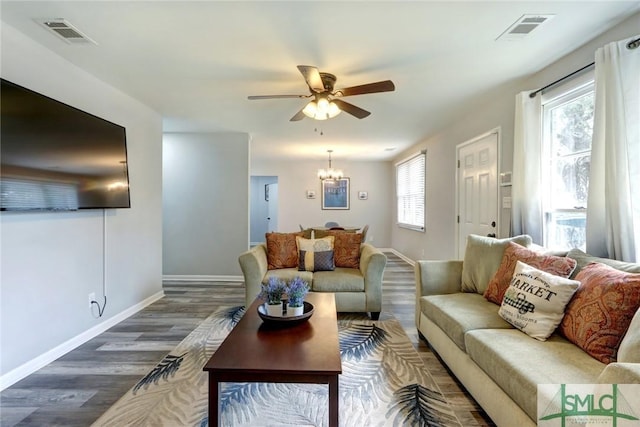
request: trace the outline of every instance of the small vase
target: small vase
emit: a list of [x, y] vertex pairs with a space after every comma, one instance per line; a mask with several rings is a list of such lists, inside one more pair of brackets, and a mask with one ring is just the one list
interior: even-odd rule
[[296, 316], [300, 316], [304, 314], [304, 307], [303, 305], [298, 307], [292, 307], [291, 305], [287, 305], [287, 316], [292, 317]]
[[277, 304], [266, 304], [266, 308], [267, 312], [268, 315], [274, 317], [282, 317], [283, 315], [283, 305], [281, 302]]

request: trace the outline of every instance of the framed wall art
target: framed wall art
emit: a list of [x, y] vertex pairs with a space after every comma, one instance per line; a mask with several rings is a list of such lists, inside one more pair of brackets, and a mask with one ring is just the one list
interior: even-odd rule
[[342, 179], [322, 180], [322, 210], [346, 210], [350, 209], [349, 200], [350, 202], [350, 182], [349, 178], [340, 178]]

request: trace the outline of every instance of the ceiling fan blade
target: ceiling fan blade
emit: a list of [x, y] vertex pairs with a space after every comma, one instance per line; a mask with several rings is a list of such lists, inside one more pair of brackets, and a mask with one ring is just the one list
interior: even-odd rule
[[309, 87], [313, 92], [320, 93], [325, 91], [324, 84], [317, 68], [312, 66], [298, 65], [297, 67], [305, 79], [305, 80]]
[[293, 98], [307, 98], [311, 96], [312, 95], [256, 95], [254, 96], [248, 96], [249, 101], [250, 100], [272, 99]]
[[359, 119], [363, 119], [371, 114], [370, 112], [363, 109], [352, 104], [346, 102], [339, 99], [331, 99], [341, 110], [354, 116]]
[[303, 114], [303, 109], [302, 109], [296, 113], [290, 120], [291, 121], [299, 121], [306, 117], [304, 113]]
[[390, 80], [383, 81], [372, 83], [344, 88], [336, 90], [334, 94], [336, 96], [349, 96], [365, 94], [374, 93], [394, 91], [395, 87], [394, 83]]

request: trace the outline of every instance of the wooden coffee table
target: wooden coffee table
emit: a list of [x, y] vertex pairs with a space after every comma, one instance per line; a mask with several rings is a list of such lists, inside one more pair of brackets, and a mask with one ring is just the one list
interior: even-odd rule
[[329, 426], [338, 427], [338, 383], [341, 370], [335, 297], [333, 293], [309, 293], [305, 300], [314, 305], [314, 312], [309, 320], [290, 327], [274, 327], [263, 322], [257, 312], [257, 307], [262, 301], [256, 300], [247, 310], [245, 314], [202, 369], [209, 373], [209, 423], [213, 426], [220, 426], [220, 382], [317, 383], [329, 385]]

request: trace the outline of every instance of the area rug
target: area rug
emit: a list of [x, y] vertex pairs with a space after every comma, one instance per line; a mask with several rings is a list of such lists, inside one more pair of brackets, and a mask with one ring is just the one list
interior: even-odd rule
[[[371, 321], [365, 315], [351, 314], [340, 314], [338, 319], [342, 372], [339, 381], [339, 417], [341, 426], [461, 426], [399, 323], [393, 316], [383, 313], [378, 321]], [[244, 307], [235, 307], [218, 310], [206, 319], [151, 371], [99, 418], [93, 426], [208, 426], [208, 376], [201, 369], [244, 313]], [[241, 383], [224, 383], [221, 394], [222, 426], [326, 426], [328, 422], [328, 389], [326, 385], [303, 384]]]

